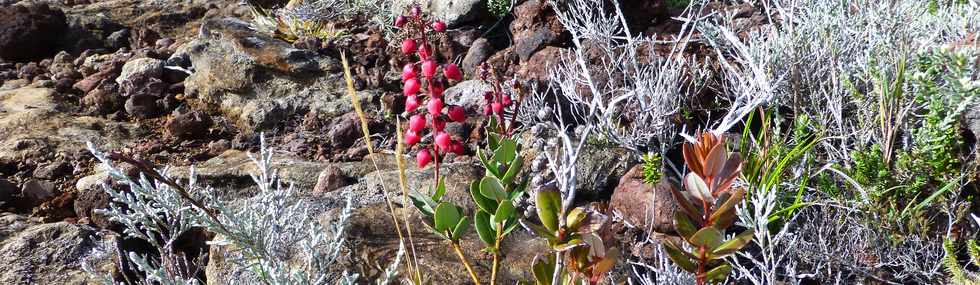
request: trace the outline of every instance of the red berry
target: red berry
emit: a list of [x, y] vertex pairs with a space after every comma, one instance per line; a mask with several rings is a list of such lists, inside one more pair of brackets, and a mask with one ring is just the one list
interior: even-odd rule
[[409, 95], [411, 96], [407, 96], [405, 103], [405, 111], [410, 113], [415, 111], [420, 105], [418, 101], [418, 97], [415, 95]]
[[427, 109], [430, 115], [434, 116], [438, 116], [441, 112], [443, 107], [443, 103], [441, 99], [437, 98], [432, 98], [428, 101], [427, 105]]
[[403, 69], [402, 78], [403, 81], [416, 77], [416, 73], [413, 64], [409, 63], [409, 64], [404, 65]]
[[449, 134], [444, 132], [439, 132], [435, 137], [435, 143], [439, 148], [441, 150], [445, 151], [450, 150], [450, 149], [452, 142], [451, 138]]
[[420, 83], [417, 79], [413, 78], [409, 78], [411, 79], [406, 80], [403, 87], [403, 94], [407, 96], [414, 95], [418, 93], [420, 89], [421, 88]]
[[416, 131], [411, 130], [407, 130], [405, 134], [404, 135], [404, 141], [406, 145], [411, 146], [419, 142], [420, 141], [420, 137]]
[[464, 153], [464, 148], [462, 144], [458, 142], [456, 142], [452, 145], [451, 150], [452, 152], [458, 155], [463, 155]]
[[432, 77], [435, 73], [437, 68], [437, 64], [432, 60], [424, 60], [422, 64], [422, 74], [427, 78], [432, 78]]
[[491, 104], [491, 105], [493, 113], [498, 114], [502, 114], [504, 106], [500, 103], [499, 102], [495, 102]]
[[415, 132], [418, 132], [422, 130], [425, 126], [426, 122], [425, 117], [421, 114], [416, 114], [411, 117], [409, 123], [409, 129]]
[[395, 19], [394, 24], [395, 26], [399, 28], [403, 27], [407, 20], [405, 16], [400, 15]]
[[432, 96], [436, 98], [442, 98], [443, 92], [444, 94], [444, 89], [441, 84], [433, 82], [433, 83], [430, 87], [430, 91]]
[[446, 25], [444, 22], [440, 21], [436, 21], [431, 24], [432, 29], [436, 31], [437, 32], [444, 32], [446, 29]]
[[459, 81], [462, 79], [462, 75], [460, 71], [456, 65], [454, 64], [446, 64], [444, 67], [444, 74], [447, 78], [452, 80]]
[[460, 122], [465, 121], [466, 117], [465, 109], [463, 107], [459, 106], [453, 106], [449, 108], [448, 112], [448, 116], [452, 121], [456, 122]]
[[506, 106], [510, 106], [512, 104], [512, 100], [510, 96], [508, 95], [503, 95], [502, 98], [502, 103], [506, 108]]
[[421, 150], [416, 156], [416, 161], [419, 168], [424, 168], [427, 164], [431, 162], [433, 158], [429, 150]]
[[418, 49], [418, 53], [420, 57], [421, 58], [426, 59], [430, 57], [432, 54], [432, 49], [430, 45], [428, 44], [424, 44]]
[[405, 39], [402, 43], [402, 45], [401, 50], [403, 54], [408, 55], [416, 51], [416, 41], [413, 39], [408, 38], [410, 39]]
[[441, 119], [437, 118], [434, 118], [433, 121], [433, 129], [434, 129], [438, 132], [440, 132], [444, 130], [446, 122]]

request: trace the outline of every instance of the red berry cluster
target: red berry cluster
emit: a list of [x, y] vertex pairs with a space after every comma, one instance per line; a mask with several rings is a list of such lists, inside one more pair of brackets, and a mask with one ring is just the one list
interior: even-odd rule
[[[497, 77], [496, 73], [490, 65], [482, 64], [479, 69], [479, 76], [480, 80], [490, 85], [492, 90], [484, 92], [484, 98], [485, 102], [484, 109], [485, 116], [492, 116], [496, 117], [497, 123], [495, 132], [509, 136], [511, 130], [514, 124], [514, 116], [508, 119], [504, 117], [505, 109], [513, 107], [516, 117], [516, 109], [519, 102], [515, 102], [510, 94], [505, 90], [503, 82]], [[521, 90], [519, 85], [513, 81], [512, 90], [519, 93]]]
[[[416, 6], [411, 9], [410, 15], [397, 17], [394, 23], [396, 27], [405, 28], [410, 36], [402, 41], [401, 52], [407, 56], [417, 55], [418, 60], [404, 65], [402, 73], [403, 91], [405, 97], [405, 112], [410, 115], [409, 126], [404, 135], [404, 142], [410, 146], [420, 143], [424, 131], [428, 128], [434, 139], [434, 146], [430, 149], [424, 148], [416, 154], [416, 163], [421, 169], [434, 160], [438, 162], [440, 154], [451, 153], [462, 154], [464, 149], [461, 141], [453, 138], [443, 130], [447, 121], [459, 122], [466, 121], [466, 110], [460, 106], [445, 106], [443, 94], [450, 81], [462, 81], [462, 74], [455, 64], [450, 63], [440, 66], [435, 59], [432, 48], [426, 35], [427, 29], [437, 33], [445, 32], [446, 24], [440, 21], [429, 22], [422, 17], [420, 8]], [[442, 68], [442, 77], [438, 76], [437, 71]], [[425, 110], [419, 108], [424, 102]]]

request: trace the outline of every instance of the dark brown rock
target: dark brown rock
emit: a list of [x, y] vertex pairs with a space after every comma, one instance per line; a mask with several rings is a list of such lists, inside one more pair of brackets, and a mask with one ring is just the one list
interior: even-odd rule
[[649, 232], [666, 233], [674, 233], [673, 215], [679, 208], [671, 193], [671, 188], [676, 187], [664, 178], [654, 186], [648, 184], [643, 181], [642, 165], [636, 165], [627, 174], [622, 177], [619, 184], [615, 189], [611, 198], [609, 206], [611, 210], [620, 214], [626, 222], [633, 226]]
[[96, 188], [82, 191], [79, 191], [78, 195], [74, 202], [74, 207], [75, 215], [80, 219], [86, 219], [92, 224], [102, 228], [109, 229], [112, 225], [107, 216], [105, 216], [96, 212], [95, 210], [108, 208], [111, 200], [109, 195], [99, 187], [94, 187]]
[[21, 193], [23, 198], [29, 205], [34, 206], [39, 205], [45, 201], [53, 197], [55, 193], [55, 184], [51, 182], [31, 179], [23, 183]]
[[193, 111], [190, 112], [179, 114], [169, 119], [164, 126], [170, 135], [183, 139], [192, 139], [199, 138], [207, 134], [213, 122], [213, 121], [209, 115], [200, 111]]
[[0, 58], [16, 61], [26, 61], [38, 59], [50, 56], [59, 50], [58, 41], [63, 36], [67, 26], [65, 14], [60, 9], [53, 9], [46, 4], [34, 4], [22, 5], [18, 4], [0, 8]]
[[11, 204], [14, 197], [17, 194], [18, 190], [17, 186], [3, 178], [0, 178], [0, 207]]
[[486, 38], [481, 38], [474, 41], [467, 52], [462, 62], [463, 71], [467, 74], [475, 75], [478, 66], [495, 53], [495, 49]]
[[160, 112], [155, 97], [145, 94], [134, 94], [126, 100], [124, 107], [127, 113], [132, 116], [139, 118], [149, 118], [157, 116]]
[[557, 17], [553, 8], [547, 1], [537, 0], [531, 0], [521, 4], [514, 8], [514, 20], [511, 24], [510, 29], [514, 37], [514, 43], [515, 51], [522, 61], [529, 59], [531, 55], [546, 46], [556, 45], [568, 39], [569, 35], [564, 29]]
[[323, 193], [333, 191], [349, 185], [353, 184], [355, 181], [342, 172], [337, 166], [329, 166], [319, 173], [317, 181], [312, 193]]
[[66, 175], [71, 173], [73, 169], [71, 165], [66, 162], [62, 161], [56, 161], [46, 165], [38, 168], [33, 172], [33, 176], [40, 179], [53, 180], [64, 177]]
[[336, 119], [331, 128], [328, 135], [334, 147], [343, 148], [351, 146], [359, 138], [364, 136], [361, 135], [360, 122], [359, 118], [355, 112], [350, 112]]

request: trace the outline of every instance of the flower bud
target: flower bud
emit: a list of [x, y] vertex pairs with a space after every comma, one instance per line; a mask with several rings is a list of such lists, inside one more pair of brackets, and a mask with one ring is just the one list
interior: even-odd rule
[[432, 29], [436, 31], [437, 32], [444, 32], [446, 29], [446, 25], [444, 22], [440, 21], [436, 21], [431, 24]]
[[451, 138], [449, 134], [444, 132], [439, 132], [435, 137], [435, 143], [439, 148], [441, 150], [445, 151], [450, 150], [450, 149], [452, 142]]
[[409, 129], [416, 132], [420, 132], [425, 126], [426, 122], [425, 117], [421, 114], [416, 114], [411, 117], [409, 123]]
[[419, 152], [416, 156], [416, 161], [419, 168], [424, 168], [427, 164], [431, 162], [433, 158], [429, 150], [425, 149], [420, 151]]
[[427, 109], [430, 115], [435, 116], [433, 117], [437, 116], [442, 113], [441, 112], [443, 107], [443, 103], [441, 99], [437, 98], [432, 98], [428, 101], [427, 105]]
[[495, 102], [491, 104], [491, 105], [493, 113], [498, 114], [503, 114], [503, 108], [504, 108], [503, 104], [502, 104], [498, 102]]
[[411, 130], [407, 130], [404, 135], [404, 143], [409, 146], [411, 146], [419, 142], [421, 138], [420, 137], [416, 131]]
[[410, 113], [415, 111], [416, 110], [417, 110], [420, 105], [418, 101], [418, 97], [415, 95], [409, 95], [411, 96], [407, 96], [405, 103], [405, 111]]
[[399, 28], [403, 27], [407, 20], [405, 16], [401, 15], [399, 15], [399, 16], [395, 18], [394, 25], [395, 26]]
[[466, 117], [465, 109], [463, 107], [459, 106], [451, 106], [448, 111], [448, 116], [452, 121], [457, 122], [461, 122], [465, 121]]
[[412, 53], [416, 51], [416, 41], [410, 38], [408, 39], [403, 40], [401, 48], [402, 53], [406, 55], [410, 55]]
[[403, 66], [402, 80], [405, 81], [409, 79], [414, 78], [416, 77], [416, 73], [413, 64], [410, 63]]
[[458, 155], [463, 155], [464, 153], [464, 148], [461, 142], [454, 142], [451, 147], [451, 152], [452, 152]]
[[407, 96], [414, 95], [418, 93], [421, 87], [420, 83], [417, 79], [413, 78], [409, 78], [411, 79], [406, 80], [403, 87], [403, 94]]
[[456, 65], [449, 63], [451, 64], [446, 64], [444, 67], [444, 74], [447, 78], [452, 80], [459, 81], [462, 79], [462, 75], [460, 71]]
[[437, 68], [437, 64], [432, 59], [423, 61], [422, 65], [422, 73], [425, 78], [431, 78], [433, 77], [435, 73]]
[[432, 48], [430, 44], [425, 43], [421, 45], [421, 46], [418, 50], [418, 54], [420, 58], [426, 59], [430, 57], [432, 54]]
[[512, 104], [512, 100], [510, 96], [511, 95], [503, 95], [502, 98], [502, 104], [506, 107], [511, 105]]

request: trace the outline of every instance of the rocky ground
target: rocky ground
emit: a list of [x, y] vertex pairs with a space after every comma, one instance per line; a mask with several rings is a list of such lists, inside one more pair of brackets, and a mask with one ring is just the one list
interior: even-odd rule
[[[280, 153], [276, 162], [283, 175], [313, 200], [338, 201], [340, 192], [354, 192], [355, 211], [350, 231], [350, 266], [368, 277], [375, 276], [398, 249], [379, 184], [397, 185], [397, 172], [391, 152], [378, 153], [379, 171], [367, 159], [368, 152], [342, 78], [341, 52], [351, 57], [356, 86], [371, 121], [372, 141], [380, 149], [392, 149], [393, 118], [403, 107], [394, 98], [400, 94], [398, 57], [379, 29], [361, 22], [349, 23], [349, 37], [315, 46], [294, 45], [250, 29], [250, 9], [233, 0], [152, 1], [134, 0], [54, 0], [48, 1], [0, 1], [0, 176], [0, 284], [75, 284], [93, 282], [81, 269], [79, 261], [89, 257], [102, 262], [96, 265], [118, 272], [114, 256], [90, 256], [98, 244], [107, 240], [125, 250], [138, 249], [93, 209], [106, 208], [109, 199], [99, 186], [109, 180], [84, 145], [89, 141], [102, 150], [116, 150], [155, 164], [176, 166], [174, 173], [186, 175], [188, 166], [194, 164], [200, 177], [238, 198], [247, 198], [253, 186], [248, 175], [254, 169], [245, 154], [257, 149], [259, 133], [264, 133]], [[547, 69], [569, 46], [569, 38], [544, 1], [527, 0], [514, 7], [512, 18], [495, 30], [487, 31], [496, 21], [479, 4], [442, 12], [452, 19], [450, 33], [437, 45], [440, 57], [459, 61], [467, 78], [484, 62], [505, 73], [531, 80], [547, 80]], [[580, 187], [593, 199], [610, 199], [631, 217], [665, 216], [647, 212], [637, 196], [666, 194], [664, 187], [650, 187], [640, 181], [634, 161], [622, 159], [625, 150], [585, 151]], [[678, 29], [663, 1], [623, 1], [634, 30], [657, 35]], [[471, 208], [464, 184], [483, 175], [480, 164], [472, 155], [475, 144], [466, 155], [449, 158], [444, 170], [452, 175], [449, 199]], [[511, 261], [500, 279], [509, 281], [528, 278], [525, 268], [545, 245], [519, 230], [504, 254]], [[457, 267], [455, 256], [433, 236], [420, 237], [423, 267]], [[478, 113], [482, 98], [481, 83], [471, 79], [446, 92], [453, 101]], [[480, 118], [446, 127], [460, 137], [479, 136]], [[461, 269], [432, 272], [435, 284], [467, 280]], [[487, 271], [488, 255], [481, 255], [475, 238], [462, 244], [478, 261], [477, 271]], [[718, 5], [715, 9], [741, 10], [747, 28], [763, 17], [748, 7]], [[410, 185], [431, 185], [431, 170], [409, 170]], [[208, 283], [220, 283], [223, 263], [212, 259], [206, 269]], [[651, 225], [656, 231], [670, 232], [669, 216]], [[416, 215], [414, 208], [398, 208]]]

